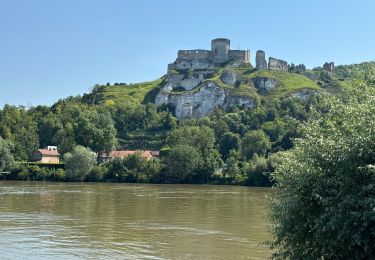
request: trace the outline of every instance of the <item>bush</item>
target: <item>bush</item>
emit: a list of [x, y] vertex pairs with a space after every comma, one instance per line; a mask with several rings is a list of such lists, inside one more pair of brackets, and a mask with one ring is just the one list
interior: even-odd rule
[[45, 167], [41, 168], [39, 172], [37, 172], [36, 176], [36, 180], [44, 180], [48, 179], [47, 180], [51, 177], [52, 173], [53, 170], [49, 170], [51, 169]]
[[92, 182], [97, 182], [102, 180], [105, 172], [106, 170], [104, 165], [99, 165], [101, 166], [94, 166], [91, 170], [89, 174], [87, 175], [86, 180]]
[[250, 161], [246, 170], [247, 178], [247, 185], [254, 186], [270, 186], [271, 184], [269, 178], [269, 169], [267, 161], [265, 157], [258, 156], [257, 154], [254, 154], [252, 159]]
[[27, 167], [23, 166], [21, 166], [21, 167], [17, 173], [17, 179], [20, 180], [28, 180], [30, 179], [30, 175], [28, 170]]
[[65, 179], [65, 170], [60, 168], [59, 168], [55, 170], [54, 171], [52, 175], [52, 179], [56, 181], [64, 181]]
[[74, 181], [84, 181], [86, 177], [92, 169], [96, 164], [96, 158], [95, 154], [90, 149], [80, 146], [76, 146], [73, 152], [65, 154], [64, 158], [65, 162], [66, 176], [67, 180]]
[[[374, 259], [375, 253], [375, 119], [375, 90], [374, 85], [368, 86], [361, 82], [343, 96], [343, 101], [332, 99], [325, 100], [328, 113], [316, 113], [313, 120], [304, 128], [304, 138], [297, 141], [294, 149], [289, 152], [284, 153], [283, 161], [276, 169], [275, 177], [276, 183], [275, 192], [271, 193], [271, 219], [273, 223], [273, 231], [275, 239], [272, 244], [275, 251], [275, 257], [279, 259]], [[375, 76], [375, 70], [370, 75]]]

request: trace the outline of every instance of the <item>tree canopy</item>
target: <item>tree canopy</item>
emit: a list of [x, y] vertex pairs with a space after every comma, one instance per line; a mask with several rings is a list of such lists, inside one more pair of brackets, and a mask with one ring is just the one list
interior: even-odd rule
[[330, 98], [324, 100], [322, 109], [316, 111], [313, 118], [304, 128], [302, 137], [296, 143], [295, 148], [285, 153], [281, 164], [274, 175], [276, 182], [275, 190], [272, 194], [270, 202], [272, 211], [271, 216], [274, 226], [273, 231], [275, 238], [272, 244], [276, 250], [275, 257], [281, 259], [372, 259], [375, 254], [375, 118], [375, 73], [370, 71], [365, 78], [354, 83], [353, 87], [343, 94], [340, 99]]
[[89, 174], [92, 169], [96, 164], [96, 156], [94, 152], [87, 148], [80, 146], [76, 146], [74, 150], [70, 153], [65, 154], [64, 157], [66, 173], [66, 179], [73, 181], [84, 181], [86, 176]]

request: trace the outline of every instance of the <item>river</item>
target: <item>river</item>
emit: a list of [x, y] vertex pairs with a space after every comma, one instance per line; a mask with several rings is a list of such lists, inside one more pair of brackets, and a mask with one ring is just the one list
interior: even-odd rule
[[266, 219], [265, 198], [269, 189], [229, 186], [189, 185], [159, 185], [137, 184], [32, 182], [31, 182], [0, 181], [0, 259], [7, 259], [217, 259], [267, 259], [270, 255], [270, 250], [261, 243], [272, 238], [267, 231], [269, 224]]

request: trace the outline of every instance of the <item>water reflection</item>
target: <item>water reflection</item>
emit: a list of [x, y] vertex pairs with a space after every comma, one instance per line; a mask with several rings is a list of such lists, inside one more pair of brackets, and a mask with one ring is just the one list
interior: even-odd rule
[[265, 196], [268, 189], [225, 186], [159, 185], [97, 184], [22, 182], [0, 182], [0, 243], [1, 257], [12, 259], [17, 258], [70, 258], [153, 259], [260, 259], [267, 258], [270, 254], [267, 247], [258, 245], [268, 239], [265, 205]]

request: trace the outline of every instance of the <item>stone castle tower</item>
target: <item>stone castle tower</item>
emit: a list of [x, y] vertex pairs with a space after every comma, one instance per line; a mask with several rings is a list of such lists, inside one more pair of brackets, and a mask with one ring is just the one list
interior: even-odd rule
[[256, 69], [260, 70], [262, 69], [266, 69], [267, 67], [267, 62], [265, 58], [265, 52], [261, 50], [258, 50], [256, 53]]
[[228, 61], [229, 52], [230, 48], [230, 40], [228, 39], [222, 38], [218, 38], [211, 41], [211, 48], [212, 58], [214, 63], [222, 63]]

